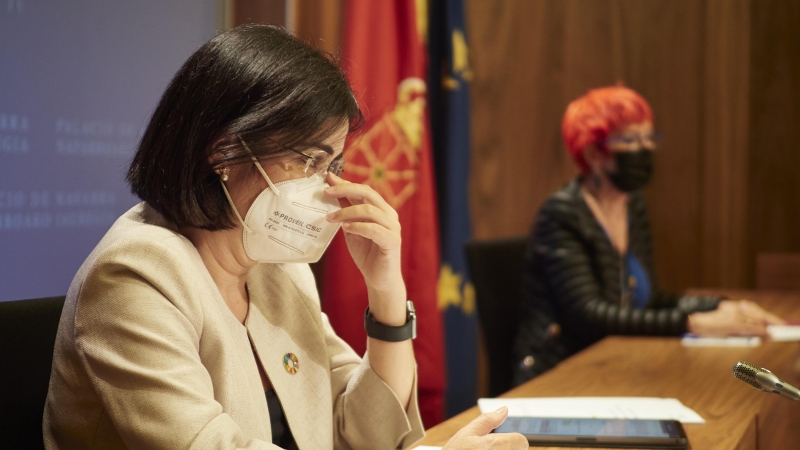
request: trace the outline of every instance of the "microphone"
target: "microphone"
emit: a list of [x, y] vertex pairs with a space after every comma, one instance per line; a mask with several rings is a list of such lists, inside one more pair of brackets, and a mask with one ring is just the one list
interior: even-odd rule
[[751, 385], [755, 388], [767, 392], [771, 392], [792, 400], [800, 400], [800, 390], [779, 379], [778, 377], [768, 370], [754, 365], [744, 361], [739, 361], [732, 368], [733, 375], [740, 380]]

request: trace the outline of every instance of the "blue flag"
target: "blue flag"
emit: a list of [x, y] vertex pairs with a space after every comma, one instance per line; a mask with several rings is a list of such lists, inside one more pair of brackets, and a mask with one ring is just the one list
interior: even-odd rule
[[445, 331], [447, 375], [446, 411], [449, 417], [476, 405], [477, 396], [477, 321], [474, 289], [468, 278], [464, 244], [471, 236], [468, 191], [470, 156], [470, 126], [469, 93], [472, 74], [469, 63], [463, 0], [431, 1], [429, 21], [430, 91], [433, 149], [439, 209], [442, 265], [438, 283], [438, 306], [443, 315]]

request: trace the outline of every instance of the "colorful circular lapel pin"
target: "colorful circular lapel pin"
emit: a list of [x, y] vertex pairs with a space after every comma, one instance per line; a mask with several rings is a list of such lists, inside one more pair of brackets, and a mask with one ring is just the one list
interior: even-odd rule
[[286, 353], [283, 358], [283, 364], [285, 369], [288, 373], [293, 374], [297, 373], [299, 369], [299, 361], [295, 354], [291, 353]]

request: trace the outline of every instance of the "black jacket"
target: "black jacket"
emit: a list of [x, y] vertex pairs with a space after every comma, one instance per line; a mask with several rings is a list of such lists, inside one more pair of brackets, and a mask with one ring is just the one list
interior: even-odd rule
[[514, 346], [515, 383], [520, 383], [548, 370], [564, 359], [608, 335], [680, 335], [687, 331], [687, 315], [693, 312], [714, 310], [720, 298], [681, 296], [662, 293], [658, 289], [653, 268], [652, 240], [645, 199], [640, 192], [631, 193], [628, 206], [629, 228], [629, 248], [649, 275], [651, 296], [644, 310], [626, 306], [622, 298], [622, 280], [626, 278], [624, 259], [613, 246], [582, 197], [579, 180], [575, 180], [549, 198], [539, 211], [528, 243], [520, 321]]

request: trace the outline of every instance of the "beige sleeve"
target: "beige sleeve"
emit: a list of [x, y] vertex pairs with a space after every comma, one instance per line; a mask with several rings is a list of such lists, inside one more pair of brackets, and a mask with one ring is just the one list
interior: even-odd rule
[[103, 420], [110, 420], [129, 449], [278, 449], [270, 443], [248, 438], [214, 398], [211, 378], [199, 358], [199, 334], [189, 317], [196, 312], [181, 308], [163, 294], [163, 286], [156, 287], [146, 274], [169, 266], [170, 262], [150, 254], [123, 254], [118, 257], [108, 256], [98, 263], [86, 279], [78, 297], [75, 319], [75, 337], [78, 354], [105, 409]]
[[417, 401], [417, 377], [415, 369], [412, 392], [407, 410], [400, 402], [392, 390], [370, 367], [368, 353], [362, 359], [340, 338], [336, 335], [329, 323], [327, 316], [323, 314], [323, 325], [325, 329], [328, 349], [331, 359], [331, 380], [334, 399], [334, 440], [336, 449], [368, 450], [399, 449], [407, 448], [422, 439], [425, 435]]

